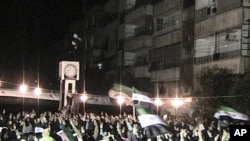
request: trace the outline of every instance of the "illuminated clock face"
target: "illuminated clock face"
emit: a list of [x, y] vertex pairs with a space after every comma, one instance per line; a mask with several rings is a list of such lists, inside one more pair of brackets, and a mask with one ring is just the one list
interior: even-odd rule
[[66, 76], [71, 78], [76, 76], [77, 72], [77, 70], [76, 66], [72, 64], [69, 64], [65, 66], [64, 73]]

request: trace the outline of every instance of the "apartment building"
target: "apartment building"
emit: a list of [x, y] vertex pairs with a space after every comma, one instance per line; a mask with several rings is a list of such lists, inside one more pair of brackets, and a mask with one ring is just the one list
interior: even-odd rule
[[104, 11], [104, 7], [101, 2], [100, 4], [97, 4], [93, 5], [85, 11], [85, 27], [84, 32], [85, 30], [84, 36], [84, 40], [85, 46], [84, 44], [85, 49], [86, 63], [86, 67], [89, 69], [93, 69], [98, 67], [99, 61], [101, 58], [102, 60], [102, 54], [101, 56], [102, 51], [105, 47], [105, 34], [103, 31], [105, 25], [104, 21], [105, 15]]
[[105, 18], [104, 22], [105, 24], [103, 33], [104, 31], [105, 35], [105, 44], [103, 52], [103, 60], [101, 60], [107, 76], [108, 78], [111, 77], [115, 76], [118, 77], [117, 66], [117, 55], [118, 37], [118, 7], [119, 1], [115, 0], [109, 0], [104, 4]]
[[197, 76], [202, 67], [216, 65], [222, 68], [226, 68], [230, 70], [235, 74], [244, 74], [249, 68], [250, 63], [249, 60], [249, 46], [249, 37], [250, 29], [249, 31], [250, 17], [250, 2], [246, 0], [236, 0], [232, 1], [220, 0], [196, 0], [195, 7], [195, 37], [194, 60], [194, 80], [196, 79], [195, 76]]
[[[120, 74], [128, 71], [136, 78], [138, 85], [138, 89], [149, 92], [151, 97], [159, 97], [166, 100], [177, 97], [181, 97], [192, 96], [193, 92], [197, 86], [196, 79], [200, 71], [203, 67], [217, 65], [222, 68], [226, 68], [231, 70], [236, 74], [243, 74], [249, 69], [250, 41], [249, 37], [250, 29], [250, 4], [248, 0], [235, 0], [231, 1], [223, 0], [128, 0], [107, 0], [100, 4], [94, 4], [86, 8], [85, 16], [85, 47], [91, 49], [88, 55], [91, 59], [89, 61], [90, 68], [102, 65], [106, 70], [106, 74], [117, 76], [116, 81], [122, 81], [119, 77]], [[154, 87], [152, 92], [150, 86]], [[164, 105], [167, 107], [172, 105]]]
[[149, 66], [148, 62], [149, 58], [148, 53], [151, 48], [153, 44], [152, 40], [153, 26], [153, 6], [151, 2], [146, 0], [119, 0], [119, 16], [118, 39], [118, 66], [122, 66], [122, 72], [129, 71], [134, 75], [137, 83], [136, 89], [137, 88], [143, 91], [152, 91], [153, 89], [150, 83], [150, 78], [151, 76], [149, 71]]
[[[149, 53], [149, 62], [151, 77], [151, 81], [154, 85], [155, 95], [153, 96], [163, 98], [165, 104], [163, 105], [167, 111], [173, 111], [175, 108], [171, 103], [172, 98], [190, 96], [192, 92], [193, 82], [193, 63], [194, 31], [194, 0], [177, 0], [173, 1], [169, 0], [158, 0], [153, 2], [154, 11], [153, 14], [154, 23], [153, 42], [153, 46]], [[186, 104], [185, 107], [189, 107]]]

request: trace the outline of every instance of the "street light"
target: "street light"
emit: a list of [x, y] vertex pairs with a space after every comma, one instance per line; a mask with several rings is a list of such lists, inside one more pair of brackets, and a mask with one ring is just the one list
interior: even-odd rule
[[39, 96], [41, 93], [41, 89], [39, 87], [34, 89], [34, 93]]
[[24, 94], [27, 90], [27, 86], [24, 84], [23, 84], [19, 87], [19, 91], [22, 93], [22, 97], [23, 107], [23, 112], [24, 110]]
[[19, 87], [19, 91], [24, 94], [27, 90], [27, 86], [24, 84]]
[[40, 105], [39, 104], [40, 100], [39, 102], [40, 98], [39, 100], [40, 96], [41, 92], [42, 93], [41, 89], [38, 87], [34, 89], [35, 96], [36, 94], [38, 96], [37, 107], [37, 111], [38, 109], [37, 113], [39, 116], [39, 107]]
[[154, 101], [154, 103], [157, 107], [157, 114], [158, 116], [159, 105], [160, 107], [163, 103], [161, 99], [160, 98], [156, 98]]
[[178, 108], [183, 105], [183, 100], [179, 99], [180, 98], [176, 98], [172, 100], [173, 107], [174, 105], [175, 107], [175, 115], [177, 119], [178, 113]]
[[123, 97], [121, 95], [118, 99], [118, 101], [117, 101], [120, 107], [120, 114], [121, 116], [122, 108], [121, 110], [122, 106], [122, 105], [125, 101]]
[[81, 96], [81, 100], [83, 101], [83, 113], [84, 111], [83, 115], [85, 112], [85, 103], [87, 99], [88, 98], [86, 94], [85, 93]]

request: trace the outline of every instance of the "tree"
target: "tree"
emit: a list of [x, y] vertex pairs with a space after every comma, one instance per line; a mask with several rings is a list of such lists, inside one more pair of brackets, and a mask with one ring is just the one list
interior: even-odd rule
[[229, 101], [234, 108], [239, 110], [247, 114], [250, 114], [250, 108], [249, 110], [250, 105], [249, 100], [250, 102], [250, 72], [248, 72], [243, 75], [240, 76], [232, 89], [231, 94], [231, 95], [235, 97], [229, 100], [231, 101]]
[[198, 101], [200, 102], [196, 103], [206, 109], [203, 109], [203, 111], [211, 111], [211, 112], [221, 105], [225, 105], [230, 106], [230, 102], [228, 102], [227, 98], [225, 97], [230, 95], [231, 88], [234, 86], [235, 80], [235, 75], [233, 75], [232, 71], [224, 68], [220, 68], [216, 65], [215, 65], [211, 67], [206, 67], [202, 68], [200, 74], [197, 79], [198, 84], [200, 87], [200, 89], [196, 91], [196, 96], [198, 97]]

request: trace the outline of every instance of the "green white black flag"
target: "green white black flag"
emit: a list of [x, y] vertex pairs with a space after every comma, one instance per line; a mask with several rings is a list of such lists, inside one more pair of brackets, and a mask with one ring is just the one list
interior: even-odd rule
[[[135, 109], [137, 113], [137, 116], [141, 125], [144, 130], [145, 134], [147, 137], [148, 138], [157, 137], [155, 136], [161, 135], [166, 133], [171, 132], [171, 130], [163, 121], [158, 115], [152, 113], [149, 109], [153, 107], [153, 100], [147, 96], [142, 94], [140, 91], [134, 88], [130, 88], [126, 86], [119, 84], [114, 84], [114, 85], [109, 91], [109, 97], [114, 98], [112, 99], [117, 99], [121, 97], [123, 97], [125, 100], [126, 105], [131, 105], [135, 106]], [[137, 104], [133, 104], [135, 100]]]
[[233, 119], [239, 120], [243, 120], [245, 121], [249, 119], [249, 117], [247, 115], [243, 114], [236, 110], [232, 108], [224, 106], [221, 106], [214, 115], [215, 118], [219, 119], [223, 116], [225, 117], [229, 117]]

